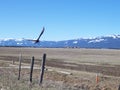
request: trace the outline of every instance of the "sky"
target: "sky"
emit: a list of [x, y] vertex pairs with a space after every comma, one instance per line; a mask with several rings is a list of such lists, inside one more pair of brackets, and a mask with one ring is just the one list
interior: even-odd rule
[[42, 37], [41, 36], [41, 40], [50, 41], [56, 41], [73, 39], [84, 38], [96, 37], [101, 36], [117, 34], [120, 34], [120, 0], [0, 0], [0, 39], [7, 38], [11, 38], [18, 39], [22, 38], [29, 39], [36, 39], [41, 31], [43, 27], [45, 27], [45, 31]]

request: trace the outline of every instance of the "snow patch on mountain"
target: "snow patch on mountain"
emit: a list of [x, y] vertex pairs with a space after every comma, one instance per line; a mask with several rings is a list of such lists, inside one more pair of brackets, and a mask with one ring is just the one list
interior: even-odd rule
[[17, 43], [17, 45], [22, 45], [24, 43]]
[[73, 41], [74, 44], [77, 44], [79, 42], [77, 41]]
[[15, 41], [23, 41], [25, 39], [15, 39]]
[[7, 38], [3, 39], [0, 39], [0, 41], [4, 41], [15, 40], [12, 38]]
[[108, 35], [105, 37], [112, 37], [113, 39], [120, 38], [120, 35]]
[[105, 41], [105, 39], [99, 38], [100, 39], [95, 39], [88, 42], [89, 43], [96, 43], [100, 42]]

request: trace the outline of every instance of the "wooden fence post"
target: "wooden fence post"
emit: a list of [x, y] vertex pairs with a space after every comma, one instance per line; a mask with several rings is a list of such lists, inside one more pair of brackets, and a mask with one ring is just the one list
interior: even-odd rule
[[118, 90], [120, 90], [120, 86], [119, 84]]
[[22, 58], [22, 54], [20, 54], [19, 57], [19, 71], [18, 76], [18, 80], [20, 80], [20, 76], [21, 70], [21, 64]]
[[30, 83], [32, 83], [32, 76], [34, 63], [34, 55], [31, 60], [31, 64], [30, 71]]
[[12, 60], [12, 64], [14, 65], [15, 64], [15, 60]]
[[41, 65], [41, 69], [40, 76], [39, 85], [41, 85], [43, 80], [44, 71], [46, 58], [46, 54], [43, 54], [43, 57]]

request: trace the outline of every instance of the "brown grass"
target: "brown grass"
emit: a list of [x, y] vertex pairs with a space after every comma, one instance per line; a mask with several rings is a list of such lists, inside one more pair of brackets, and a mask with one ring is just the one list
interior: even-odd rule
[[[22, 69], [22, 73], [21, 78], [23, 78], [19, 81], [17, 81], [17, 77], [18, 73], [17, 69], [13, 68], [5, 68], [7, 69], [1, 68], [0, 71], [0, 86], [3, 87], [9, 88], [9, 90], [26, 90], [30, 89], [35, 90], [44, 90], [48, 89], [55, 90], [67, 90], [71, 89], [72, 90], [76, 89], [79, 90], [79, 89], [84, 90], [117, 90], [120, 80], [120, 76], [119, 78], [120, 72], [119, 73], [120, 66], [120, 62], [119, 58], [120, 54], [120, 50], [98, 49], [70, 49], [64, 48], [66, 49], [60, 48], [8, 48], [0, 47], [0, 67], [12, 67], [8, 65], [12, 63], [13, 59], [15, 61], [15, 65], [19, 66], [18, 65], [19, 54], [22, 53], [23, 60], [22, 63], [23, 66], [28, 66], [30, 65], [30, 61], [32, 56], [35, 56], [35, 66], [36, 64], [39, 68], [40, 67], [40, 63], [43, 53], [47, 53], [47, 59], [46, 64], [48, 69], [45, 73], [44, 78], [44, 82], [41, 88], [38, 85], [39, 74], [40, 70], [39, 69], [35, 70], [34, 69], [34, 73], [32, 87], [31, 89], [28, 84], [29, 80], [29, 69]], [[72, 75], [62, 74], [64, 73], [57, 72], [58, 70], [65, 71], [72, 73]], [[97, 73], [98, 75], [99, 73], [99, 83], [96, 83], [95, 78]], [[52, 71], [48, 70], [52, 69]], [[11, 89], [14, 88], [16, 89]]]

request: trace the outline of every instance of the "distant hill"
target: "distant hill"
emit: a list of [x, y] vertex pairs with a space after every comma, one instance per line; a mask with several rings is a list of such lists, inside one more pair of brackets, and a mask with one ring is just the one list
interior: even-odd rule
[[15, 47], [22, 47], [20, 46], [25, 47], [40, 47], [55, 48], [105, 48], [116, 49], [120, 49], [120, 35], [113, 35], [109, 36], [104, 36], [100, 37], [90, 38], [84, 39], [86, 38], [74, 39], [70, 40], [56, 41], [41, 41], [40, 43], [36, 44], [32, 43], [34, 42], [28, 41], [25, 39], [0, 39], [0, 46], [3, 46], [12, 47], [10, 46]]

